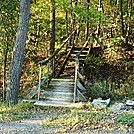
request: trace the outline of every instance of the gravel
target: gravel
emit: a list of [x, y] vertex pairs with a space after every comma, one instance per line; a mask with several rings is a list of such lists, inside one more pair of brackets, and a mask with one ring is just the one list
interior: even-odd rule
[[[17, 121], [12, 121], [4, 123], [0, 123], [0, 134], [56, 134], [57, 130], [62, 130], [62, 128], [57, 128], [51, 127], [43, 128], [43, 123], [44, 119], [50, 116], [59, 115], [59, 113], [55, 111], [56, 112], [52, 111], [54, 112], [47, 113], [43, 114], [45, 113], [37, 113], [37, 116], [33, 117], [29, 119], [25, 119]], [[68, 134], [134, 134], [134, 127], [130, 132], [128, 131], [117, 130], [113, 130], [109, 132], [103, 132], [105, 131], [94, 129], [96, 130], [89, 130], [89, 128], [85, 128], [83, 129], [77, 130], [74, 132], [71, 131], [73, 130], [69, 130], [65, 133]], [[62, 133], [62, 131], [59, 132]]]
[[[5, 123], [0, 123], [0, 134], [55, 134], [56, 132], [55, 130], [58, 128], [50, 128], [52, 127], [44, 128], [42, 127], [43, 123], [43, 119], [24, 119], [26, 120], [17, 121], [13, 121]], [[134, 134], [134, 130], [130, 132], [120, 131], [116, 130], [108, 132], [104, 132], [100, 130], [79, 130], [74, 133], [70, 131], [66, 132], [68, 134]]]
[[47, 133], [49, 134], [54, 133], [55, 128], [54, 130], [54, 128], [48, 129], [45, 128], [45, 130], [42, 126], [43, 124], [43, 120], [41, 119], [30, 119], [28, 120], [16, 121], [4, 123], [0, 123], [0, 134], [47, 134]]

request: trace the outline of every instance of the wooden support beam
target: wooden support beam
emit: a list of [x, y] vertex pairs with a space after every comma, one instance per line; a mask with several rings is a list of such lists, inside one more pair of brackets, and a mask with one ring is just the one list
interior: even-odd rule
[[[36, 94], [37, 93], [38, 93], [39, 84], [38, 84], [35, 89], [30, 92], [25, 98], [26, 99], [32, 99], [32, 96], [33, 98]], [[48, 81], [48, 77], [47, 77], [41, 81], [40, 86], [41, 86]]]
[[81, 84], [79, 80], [77, 80], [77, 86], [80, 90], [85, 91], [86, 91], [86, 88]]
[[81, 101], [86, 102], [87, 102], [87, 100], [79, 90], [77, 88], [77, 96]]
[[96, 38], [98, 37], [93, 33], [92, 35], [93, 37], [102, 48], [103, 44], [99, 39], [100, 38]]
[[84, 80], [84, 76], [82, 76], [82, 75], [79, 71], [78, 73], [78, 77], [82, 80]]

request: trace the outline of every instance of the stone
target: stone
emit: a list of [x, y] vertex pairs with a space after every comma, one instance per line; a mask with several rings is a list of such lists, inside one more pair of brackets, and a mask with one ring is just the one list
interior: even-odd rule
[[108, 108], [112, 111], [110, 112], [119, 112], [121, 110], [125, 109], [125, 104], [123, 103], [114, 103], [113, 105]]
[[126, 103], [127, 106], [134, 106], [134, 101], [130, 100], [127, 100]]
[[94, 99], [92, 103], [93, 106], [96, 107], [105, 108], [109, 105], [110, 101], [110, 98], [106, 100], [102, 100], [102, 98], [97, 98], [99, 99]]

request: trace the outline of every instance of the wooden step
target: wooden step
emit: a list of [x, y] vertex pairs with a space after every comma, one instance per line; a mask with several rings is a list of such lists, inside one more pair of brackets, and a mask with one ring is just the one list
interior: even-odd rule
[[[71, 57], [71, 55], [68, 59], [68, 61], [72, 61], [70, 62], [75, 61], [75, 57]], [[81, 57], [80, 56], [79, 61], [84, 61], [85, 60], [87, 56], [83, 57]]]
[[[69, 60], [66, 64], [66, 66], [75, 66], [76, 64], [76, 62], [75, 61], [69, 62]], [[78, 63], [80, 64], [78, 65], [82, 66], [83, 65], [83, 61], [82, 61]]]
[[73, 101], [73, 95], [74, 97], [73, 92], [67, 93], [65, 93], [61, 92], [63, 93], [57, 92], [47, 92], [47, 91], [43, 93], [40, 97], [41, 99], [48, 100], [54, 100], [52, 101], [56, 100], [54, 101], [60, 101], [69, 102]]
[[63, 88], [63, 85], [61, 85], [57, 88], [51, 88], [51, 86], [48, 87], [50, 88], [46, 88], [44, 92], [42, 94], [46, 92], [51, 92], [60, 93], [58, 92], [65, 94], [63, 93], [68, 93], [72, 92], [72, 91], [74, 87], [74, 82], [73, 85], [68, 85], [70, 86], [66, 85], [67, 86]]
[[[79, 50], [79, 51], [83, 48], [81, 47], [74, 47], [73, 50]], [[83, 51], [86, 51], [84, 50], [88, 51], [90, 49], [86, 47], [86, 49], [85, 47]]]
[[63, 72], [60, 76], [60, 77], [64, 77], [67, 76], [72, 78], [72, 77], [74, 74], [74, 72], [65, 72], [67, 71]]
[[44, 92], [43, 92], [41, 97], [47, 99], [54, 100], [52, 99], [56, 100], [60, 100], [58, 99], [64, 100], [62, 99], [66, 100], [70, 100], [73, 96], [73, 95], [74, 80], [73, 79], [52, 79], [52, 80], [48, 88], [46, 88]]
[[70, 66], [66, 65], [65, 67], [65, 71], [67, 69], [74, 69], [76, 67], [74, 66]]
[[[81, 54], [80, 57], [85, 57], [86, 59], [87, 55]], [[71, 54], [70, 56], [75, 58], [76, 56], [76, 54]]]
[[73, 103], [71, 102], [63, 102], [59, 101], [61, 102], [57, 101], [54, 101], [50, 100], [52, 101], [47, 100], [43, 101], [45, 100], [39, 100], [41, 101], [37, 101], [33, 104], [35, 105], [42, 106], [53, 106], [57, 107], [62, 106], [60, 107], [64, 106], [62, 107], [67, 106], [69, 106]]
[[[77, 54], [81, 51], [77, 50], [73, 50], [72, 53], [76, 55]], [[86, 55], [90, 52], [86, 50], [81, 53], [85, 55]]]

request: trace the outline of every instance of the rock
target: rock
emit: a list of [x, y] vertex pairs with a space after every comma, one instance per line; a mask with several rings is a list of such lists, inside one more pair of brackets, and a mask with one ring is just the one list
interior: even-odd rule
[[130, 100], [127, 100], [126, 103], [127, 106], [134, 106], [134, 101]]
[[116, 103], [112, 105], [112, 107], [111, 105], [109, 109], [113, 112], [118, 112], [123, 109], [125, 108], [125, 104], [123, 103]]
[[109, 105], [110, 101], [110, 98], [106, 100], [102, 100], [102, 98], [97, 98], [99, 99], [94, 99], [92, 103], [93, 106], [96, 107], [105, 108]]

